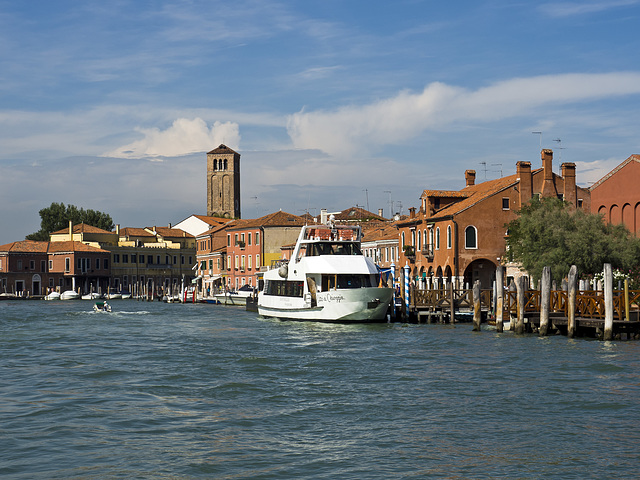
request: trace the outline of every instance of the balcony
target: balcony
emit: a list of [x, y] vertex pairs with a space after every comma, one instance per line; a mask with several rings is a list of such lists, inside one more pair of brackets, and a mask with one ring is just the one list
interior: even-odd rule
[[433, 261], [434, 257], [433, 245], [426, 245], [420, 252], [423, 257], [429, 261]]

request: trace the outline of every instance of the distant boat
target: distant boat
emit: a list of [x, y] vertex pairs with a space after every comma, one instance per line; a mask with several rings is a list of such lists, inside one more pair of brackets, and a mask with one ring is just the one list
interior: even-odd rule
[[76, 300], [81, 299], [81, 295], [73, 290], [67, 290], [60, 295], [60, 300]]
[[252, 296], [254, 292], [254, 288], [249, 285], [245, 285], [236, 291], [224, 292], [213, 296], [217, 303], [225, 305], [231, 305], [246, 306], [246, 302], [248, 297]]
[[60, 300], [61, 296], [59, 292], [53, 291], [44, 297], [45, 300]]
[[94, 311], [97, 312], [106, 312], [108, 313], [112, 311], [112, 309], [110, 305], [105, 301], [103, 302], [96, 302], [94, 305]]
[[85, 300], [93, 300], [98, 299], [102, 297], [102, 295], [95, 292], [94, 292], [82, 296], [82, 299]]

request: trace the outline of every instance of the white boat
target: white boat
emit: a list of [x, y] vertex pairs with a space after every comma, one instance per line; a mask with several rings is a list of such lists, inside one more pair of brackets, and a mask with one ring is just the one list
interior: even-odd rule
[[382, 285], [378, 268], [372, 260], [361, 253], [360, 246], [362, 236], [361, 227], [352, 225], [334, 225], [332, 218], [327, 225], [310, 225], [302, 227], [290, 261], [264, 272], [264, 288], [258, 293], [258, 312], [261, 316], [278, 318], [327, 322], [372, 322], [385, 320], [394, 289]]
[[94, 292], [92, 293], [86, 294], [82, 296], [82, 299], [85, 300], [93, 300], [101, 298], [102, 296], [101, 294]]
[[59, 292], [53, 291], [44, 297], [45, 300], [50, 300], [48, 301], [55, 300], [60, 300], [61, 296]]
[[108, 313], [112, 311], [112, 309], [110, 305], [105, 301], [99, 301], [101, 302], [96, 302], [93, 307], [95, 312], [104, 312]]
[[74, 300], [81, 299], [81, 295], [73, 290], [68, 290], [63, 292], [60, 296], [60, 300]]
[[216, 294], [212, 297], [215, 299], [215, 303], [226, 305], [246, 306], [246, 302], [247, 298], [254, 294], [254, 288], [249, 285], [245, 285], [236, 291], [232, 291]]

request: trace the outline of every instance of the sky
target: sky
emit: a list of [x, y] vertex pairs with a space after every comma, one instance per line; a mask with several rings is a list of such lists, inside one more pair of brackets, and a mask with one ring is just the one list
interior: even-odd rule
[[39, 210], [56, 201], [107, 213], [123, 228], [175, 224], [193, 214], [206, 214], [206, 152], [223, 143], [241, 153], [241, 217], [255, 218], [280, 210], [299, 215], [359, 206], [386, 216], [418, 206], [423, 189], [463, 189], [465, 169], [477, 170], [476, 182], [514, 174], [516, 162], [524, 160], [539, 168], [541, 147], [554, 149], [554, 171], [564, 162], [576, 163], [578, 185], [589, 186], [631, 155], [640, 153], [640, 0], [530, 1], [476, 0], [472, 1], [398, 0], [391, 2], [336, 0], [298, 0], [70, 1], [0, 0], [0, 245], [19, 240], [40, 229]]

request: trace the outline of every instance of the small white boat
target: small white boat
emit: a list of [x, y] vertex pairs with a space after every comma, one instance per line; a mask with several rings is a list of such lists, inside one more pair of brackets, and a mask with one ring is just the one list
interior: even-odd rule
[[81, 299], [81, 295], [73, 290], [67, 290], [60, 295], [60, 300], [76, 300]]
[[332, 217], [326, 225], [310, 225], [302, 227], [290, 260], [264, 273], [264, 289], [258, 293], [258, 313], [265, 317], [326, 322], [372, 322], [384, 320], [394, 291], [382, 281], [378, 268], [371, 259], [363, 255], [360, 249], [362, 234], [360, 226], [350, 225], [335, 225]]
[[105, 301], [103, 302], [96, 302], [94, 305], [94, 311], [97, 312], [106, 312], [108, 313], [112, 311], [112, 309], [110, 305]]
[[44, 297], [45, 300], [50, 300], [48, 301], [56, 300], [60, 300], [61, 296], [59, 292], [53, 291]]
[[98, 299], [102, 297], [102, 295], [95, 292], [87, 294], [86, 294], [82, 296], [82, 299], [85, 300], [93, 300]]
[[228, 305], [246, 306], [247, 298], [254, 294], [254, 288], [249, 285], [245, 285], [236, 291], [225, 292], [214, 295], [215, 303], [219, 304]]

